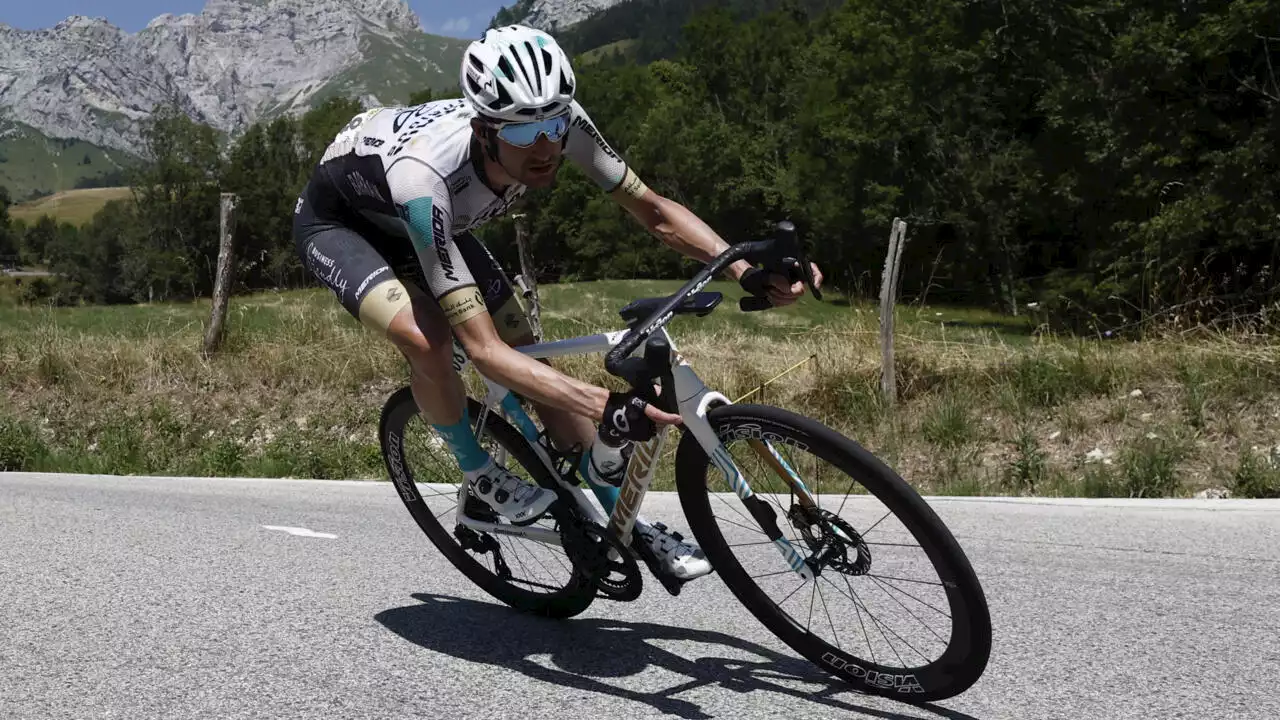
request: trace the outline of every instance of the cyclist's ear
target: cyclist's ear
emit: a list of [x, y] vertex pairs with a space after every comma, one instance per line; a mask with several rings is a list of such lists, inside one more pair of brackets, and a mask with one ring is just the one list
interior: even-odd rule
[[474, 134], [484, 150], [487, 158], [491, 161], [498, 162], [499, 158], [499, 150], [496, 130], [478, 118], [473, 117], [470, 122]]

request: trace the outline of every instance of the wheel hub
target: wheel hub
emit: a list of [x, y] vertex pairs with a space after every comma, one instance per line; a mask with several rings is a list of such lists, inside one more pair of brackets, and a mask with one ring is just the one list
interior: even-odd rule
[[871, 553], [864, 539], [847, 521], [828, 511], [795, 505], [789, 513], [789, 519], [802, 536], [811, 551], [809, 562], [815, 573], [820, 573], [825, 567], [846, 575], [864, 575], [870, 570], [872, 561]]

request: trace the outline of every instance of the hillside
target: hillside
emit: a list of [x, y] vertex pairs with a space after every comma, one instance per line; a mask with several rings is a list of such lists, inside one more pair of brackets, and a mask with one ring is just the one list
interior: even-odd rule
[[66, 222], [79, 226], [90, 220], [108, 201], [131, 198], [131, 190], [127, 187], [106, 187], [65, 191], [31, 201], [20, 203], [10, 208], [11, 218], [33, 224], [42, 216], [49, 215], [59, 222]]
[[81, 140], [69, 139], [52, 139], [30, 126], [0, 121], [0, 186], [6, 187], [15, 201], [92, 184], [104, 184], [118, 176], [131, 159], [126, 153], [102, 148]]

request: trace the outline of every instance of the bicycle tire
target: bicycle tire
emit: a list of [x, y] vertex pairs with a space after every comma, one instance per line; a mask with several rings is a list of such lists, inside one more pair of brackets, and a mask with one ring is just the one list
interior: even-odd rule
[[[397, 494], [419, 526], [439, 551], [465, 576], [491, 596], [522, 612], [558, 619], [568, 618], [582, 613], [596, 597], [595, 587], [575, 564], [569, 581], [559, 593], [535, 593], [507, 582], [480, 563], [461, 547], [453, 533], [439, 522], [426, 504], [421, 492], [406, 492], [404, 488], [414, 484], [412, 467], [404, 462], [403, 441], [407, 424], [419, 411], [408, 386], [393, 394], [384, 405], [379, 426], [379, 435], [385, 467]], [[524, 437], [496, 413], [488, 413], [484, 430], [542, 486], [555, 489], [556, 484]], [[481, 416], [482, 404], [468, 396], [467, 401], [470, 416], [476, 423]], [[549, 511], [557, 522], [565, 524], [569, 516], [558, 501]]]
[[879, 664], [837, 648], [793, 621], [757, 584], [743, 568], [724, 537], [712, 511], [707, 472], [714, 467], [692, 433], [686, 433], [677, 450], [676, 475], [680, 500], [692, 533], [731, 592], [769, 631], [822, 670], [853, 685], [858, 690], [913, 703], [929, 702], [959, 695], [978, 681], [987, 666], [992, 644], [989, 608], [975, 572], [953, 535], [918, 493], [895, 472], [856, 442], [813, 420], [778, 408], [759, 405], [724, 405], [711, 410], [707, 417], [722, 442], [758, 433], [773, 433], [773, 438], [804, 443], [806, 450], [861, 484], [896, 516], [901, 523], [916, 537], [942, 582], [951, 609], [952, 629], [946, 652], [931, 664], [910, 669]]

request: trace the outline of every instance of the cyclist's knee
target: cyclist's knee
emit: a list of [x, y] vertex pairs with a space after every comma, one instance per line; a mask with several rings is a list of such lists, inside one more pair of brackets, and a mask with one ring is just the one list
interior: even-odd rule
[[447, 320], [429, 298], [421, 297], [402, 308], [388, 324], [387, 336], [407, 358], [415, 371], [433, 374], [453, 367], [453, 340]]

